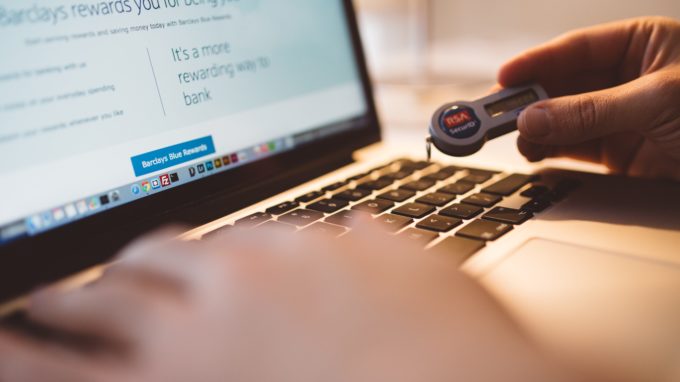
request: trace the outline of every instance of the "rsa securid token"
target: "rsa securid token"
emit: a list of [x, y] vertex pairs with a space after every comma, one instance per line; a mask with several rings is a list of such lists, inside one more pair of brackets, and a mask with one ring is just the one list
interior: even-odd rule
[[544, 89], [537, 84], [514, 88], [509, 88], [475, 101], [459, 101], [443, 105], [433, 115], [429, 129], [430, 137], [427, 141], [429, 158], [430, 142], [443, 153], [454, 156], [468, 156], [480, 150], [486, 141], [508, 133], [517, 129], [517, 119], [522, 110], [534, 102], [548, 98]]

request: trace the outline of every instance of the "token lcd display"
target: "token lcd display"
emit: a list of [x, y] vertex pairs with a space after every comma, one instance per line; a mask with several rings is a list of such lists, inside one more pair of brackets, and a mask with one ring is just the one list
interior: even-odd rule
[[527, 90], [489, 104], [485, 105], [485, 109], [489, 116], [493, 118], [504, 114], [508, 112], [511, 112], [524, 107], [539, 100], [540, 99], [536, 92], [532, 89], [527, 89]]

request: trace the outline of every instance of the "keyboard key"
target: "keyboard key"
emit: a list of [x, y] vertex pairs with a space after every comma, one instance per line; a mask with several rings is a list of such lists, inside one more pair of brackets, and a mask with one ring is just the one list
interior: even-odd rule
[[461, 237], [448, 237], [433, 247], [433, 248], [449, 255], [455, 258], [459, 265], [464, 263], [469, 258], [485, 246], [485, 242], [483, 241], [469, 239]]
[[469, 174], [483, 175], [487, 175], [490, 176], [490, 177], [499, 173], [498, 171], [493, 171], [484, 169], [472, 168], [468, 167], [467, 169]]
[[335, 199], [322, 199], [308, 206], [307, 208], [313, 210], [326, 213], [333, 213], [345, 207], [349, 204], [347, 201]]
[[534, 216], [530, 212], [522, 210], [518, 210], [510, 208], [502, 207], [496, 207], [484, 215], [483, 218], [503, 223], [513, 224], [514, 225], [521, 224]]
[[258, 212], [238, 220], [235, 223], [236, 226], [243, 227], [253, 227], [271, 219], [272, 219], [272, 215], [266, 213]]
[[513, 226], [505, 223], [494, 222], [489, 220], [474, 220], [459, 230], [456, 235], [473, 239], [489, 241], [495, 240], [511, 230]]
[[389, 186], [395, 181], [391, 179], [383, 177], [379, 179], [365, 182], [358, 185], [357, 188], [359, 188], [371, 190], [381, 190], [388, 186]]
[[370, 215], [365, 212], [356, 210], [344, 210], [337, 213], [326, 218], [324, 221], [328, 223], [339, 225], [347, 227], [352, 227], [360, 217], [370, 217]]
[[456, 197], [452, 195], [443, 193], [435, 192], [423, 196], [417, 199], [416, 202], [426, 204], [432, 205], [440, 207], [445, 205], [452, 201]]
[[521, 196], [531, 198], [535, 198], [545, 194], [549, 192], [551, 190], [547, 187], [542, 185], [533, 185], [533, 186], [525, 190], [520, 194]]
[[467, 182], [475, 184], [480, 184], [485, 182], [489, 180], [492, 176], [491, 174], [481, 173], [471, 173], [461, 179], [461, 181]]
[[518, 174], [512, 174], [503, 179], [483, 189], [483, 191], [487, 193], [500, 195], [504, 196], [508, 196], [512, 194], [528, 183], [534, 178], [530, 175]]
[[323, 188], [322, 191], [326, 192], [330, 191], [334, 191], [338, 189], [343, 187], [349, 183], [345, 181], [340, 181], [342, 182], [337, 182], [329, 185]]
[[302, 230], [303, 232], [322, 235], [327, 236], [336, 237], [346, 232], [345, 228], [335, 225], [329, 224], [322, 222], [317, 222]]
[[453, 176], [453, 173], [448, 172], [440, 170], [434, 173], [428, 175], [423, 178], [425, 179], [429, 179], [435, 181], [443, 181]]
[[346, 190], [335, 195], [334, 198], [342, 200], [351, 201], [351, 202], [358, 201], [368, 196], [372, 193], [370, 190], [362, 189], [353, 189], [349, 190]]
[[434, 214], [430, 216], [419, 222], [415, 227], [419, 228], [439, 232], [447, 232], [454, 228], [462, 223], [460, 219], [442, 216]]
[[551, 206], [551, 202], [547, 199], [540, 197], [533, 199], [522, 206], [521, 210], [527, 211], [533, 213], [538, 213], [543, 211]]
[[422, 170], [427, 168], [433, 165], [435, 163], [425, 161], [411, 162], [413, 161], [409, 161], [402, 163], [402, 168], [406, 168], [418, 170]]
[[381, 213], [394, 206], [393, 202], [381, 199], [377, 199], [373, 200], [368, 200], [354, 206], [353, 209], [362, 211], [367, 212], [373, 214], [377, 214]]
[[421, 179], [404, 184], [404, 185], [400, 188], [414, 191], [423, 191], [433, 186], [435, 183], [434, 181], [427, 179]]
[[364, 173], [358, 174], [354, 176], [350, 177], [346, 180], [347, 182], [356, 181], [362, 179], [366, 177], [370, 174], [370, 172], [366, 172]]
[[484, 209], [480, 207], [471, 205], [463, 204], [454, 204], [438, 212], [442, 215], [462, 219], [470, 219], [480, 214]]
[[397, 202], [402, 202], [414, 196], [416, 193], [412, 191], [408, 190], [400, 189], [389, 191], [378, 196], [378, 198], [389, 200]]
[[440, 236], [436, 233], [422, 230], [414, 228], [410, 228], [401, 233], [399, 236], [406, 239], [420, 243], [424, 246]]
[[319, 191], [312, 191], [295, 199], [295, 201], [303, 203], [307, 203], [319, 198], [323, 196], [324, 194], [323, 192]]
[[283, 223], [276, 221], [270, 220], [256, 227], [256, 229], [265, 229], [280, 230], [285, 231], [292, 232], [296, 231], [296, 227], [292, 225]]
[[455, 166], [447, 166], [440, 169], [439, 172], [444, 172], [453, 175], [462, 170], [463, 170], [462, 168]]
[[503, 198], [501, 196], [483, 193], [478, 193], [470, 196], [462, 200], [463, 203], [470, 204], [482, 207], [490, 207], [494, 205], [499, 202]]
[[391, 214], [384, 214], [376, 218], [376, 222], [380, 223], [387, 231], [393, 233], [398, 231], [404, 227], [412, 223], [413, 221], [412, 219], [402, 216]]
[[324, 217], [324, 214], [320, 212], [306, 209], [299, 209], [294, 211], [293, 211], [279, 217], [278, 220], [282, 222], [288, 223], [300, 227], [305, 226], [314, 222]]
[[385, 175], [385, 177], [395, 180], [401, 180], [409, 176], [413, 173], [413, 170], [407, 169], [403, 169], [398, 171], [390, 173]]
[[280, 215], [299, 207], [300, 203], [298, 202], [288, 201], [280, 204], [276, 206], [274, 206], [266, 210], [266, 212], [272, 215]]
[[400, 207], [399, 207], [392, 211], [393, 213], [417, 219], [424, 217], [429, 214], [435, 211], [435, 208], [429, 205], [422, 204], [418, 203], [408, 203]]
[[472, 183], [459, 181], [455, 183], [447, 185], [439, 189], [438, 192], [447, 193], [449, 194], [460, 195], [464, 194], [472, 190], [476, 186]]

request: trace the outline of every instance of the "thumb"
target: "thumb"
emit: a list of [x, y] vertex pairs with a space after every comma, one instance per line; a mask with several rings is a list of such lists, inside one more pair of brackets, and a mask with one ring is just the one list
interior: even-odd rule
[[658, 88], [650, 79], [642, 78], [620, 86], [593, 92], [556, 98], [536, 103], [524, 110], [518, 118], [518, 128], [522, 137], [531, 142], [549, 145], [566, 145], [579, 143], [623, 131], [643, 131], [653, 127], [659, 116], [674, 106], [668, 105]]

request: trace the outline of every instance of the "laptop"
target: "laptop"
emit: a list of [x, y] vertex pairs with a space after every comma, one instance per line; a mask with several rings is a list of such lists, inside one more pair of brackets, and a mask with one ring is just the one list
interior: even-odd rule
[[131, 240], [158, 226], [178, 222], [193, 227], [181, 238], [198, 241], [237, 227], [275, 226], [291, 232], [316, 231], [333, 241], [352, 232], [357, 216], [370, 216], [393, 235], [420, 243], [427, 251], [435, 248], [456, 259], [464, 270], [488, 287], [544, 345], [592, 364], [612, 362], [627, 375], [655, 376], [680, 343], [680, 250], [680, 183], [634, 179], [546, 167], [520, 172], [501, 164], [497, 168], [443, 158], [435, 162], [426, 162], [421, 139], [405, 147], [382, 144], [380, 127], [351, 2], [307, 0], [273, 1], [151, 1], [143, 7], [124, 0], [98, 3], [52, 2], [0, 5], [1, 50], [0, 75], [0, 311], [9, 327], [21, 320], [22, 296], [41, 285], [56, 283], [82, 284]]

